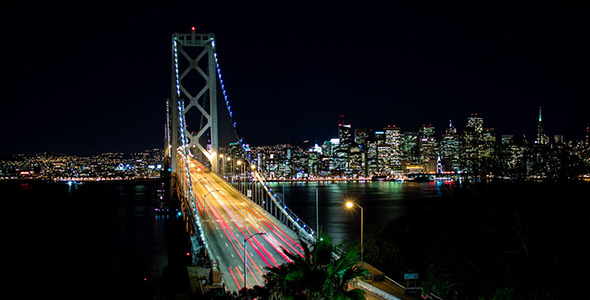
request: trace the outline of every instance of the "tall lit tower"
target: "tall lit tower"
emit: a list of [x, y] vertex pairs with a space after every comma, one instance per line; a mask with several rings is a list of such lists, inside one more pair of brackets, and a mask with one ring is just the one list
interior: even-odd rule
[[542, 107], [539, 107], [538, 127], [537, 130], [537, 138], [536, 143], [539, 144], [547, 144], [548, 142], [548, 138], [545, 134], [544, 128], [542, 120]]
[[483, 124], [483, 118], [478, 116], [477, 113], [472, 113], [467, 122], [463, 136], [462, 167], [465, 172], [472, 173], [479, 172], [480, 168], [480, 162], [481, 160], [480, 151], [482, 147], [482, 143], [484, 131]]
[[435, 129], [432, 125], [426, 126], [424, 123], [419, 130], [419, 147], [420, 159], [422, 163], [428, 163], [431, 159], [436, 159], [435, 148], [435, 142], [436, 144], [435, 135]]
[[344, 116], [340, 114], [338, 124], [338, 131], [340, 140], [340, 144], [348, 145], [354, 141], [353, 138], [353, 132], [352, 128], [350, 124], [346, 124], [344, 120]]
[[478, 117], [477, 113], [472, 113], [470, 117], [468, 119], [466, 127], [474, 128], [473, 129], [473, 131], [479, 134], [481, 134], [483, 130], [483, 119], [482, 117]]
[[449, 127], [447, 127], [444, 134], [442, 135], [441, 146], [442, 161], [445, 168], [445, 170], [449, 170], [457, 171], [460, 167], [459, 163], [460, 157], [460, 141], [461, 136], [457, 133], [457, 129], [452, 125], [452, 121], [449, 119]]
[[[172, 173], [176, 170], [176, 150], [185, 147], [200, 157], [204, 156], [210, 163], [212, 171], [218, 171], [217, 164], [218, 160], [217, 156], [219, 147], [218, 132], [217, 97], [217, 84], [218, 78], [214, 34], [197, 34], [193, 26], [191, 33], [176, 33], [172, 34], [171, 69], [171, 96], [168, 101], [170, 123], [167, 136], [168, 142], [167, 153], [171, 158]], [[188, 113], [197, 113], [193, 116], [201, 122], [186, 117]], [[193, 127], [186, 124], [187, 120], [200, 125]]]
[[401, 159], [402, 155], [401, 150], [401, 142], [402, 137], [401, 132], [401, 128], [394, 125], [393, 127], [391, 126], [384, 128], [385, 136], [385, 142], [389, 147], [389, 155], [388, 159], [389, 165], [391, 172], [400, 174], [393, 174], [395, 175], [401, 175], [401, 171], [402, 167]]

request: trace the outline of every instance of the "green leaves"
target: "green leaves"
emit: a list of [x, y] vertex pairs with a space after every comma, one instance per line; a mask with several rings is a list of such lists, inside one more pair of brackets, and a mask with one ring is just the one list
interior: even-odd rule
[[299, 241], [304, 253], [302, 257], [284, 250], [286, 255], [293, 261], [277, 267], [269, 268], [269, 272], [265, 275], [266, 283], [271, 295], [271, 299], [364, 299], [364, 291], [357, 289], [349, 290], [348, 281], [363, 275], [365, 271], [358, 266], [359, 258], [359, 252], [356, 248], [343, 254], [337, 258], [333, 257], [334, 246], [328, 235], [320, 234], [321, 238], [310, 248], [306, 243]]

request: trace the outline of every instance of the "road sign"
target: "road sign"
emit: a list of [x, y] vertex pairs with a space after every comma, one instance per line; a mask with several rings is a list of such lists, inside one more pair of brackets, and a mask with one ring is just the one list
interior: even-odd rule
[[418, 279], [418, 273], [405, 273], [404, 275], [404, 279]]

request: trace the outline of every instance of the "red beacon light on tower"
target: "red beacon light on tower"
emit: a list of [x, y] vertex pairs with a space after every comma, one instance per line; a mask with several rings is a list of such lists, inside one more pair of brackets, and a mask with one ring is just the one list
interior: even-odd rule
[[193, 32], [197, 30], [196, 29], [195, 26], [192, 26], [191, 28], [191, 32], [192, 30]]

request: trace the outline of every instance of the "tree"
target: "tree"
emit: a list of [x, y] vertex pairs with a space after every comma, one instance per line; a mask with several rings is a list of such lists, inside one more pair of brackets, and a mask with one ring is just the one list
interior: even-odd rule
[[358, 266], [359, 258], [359, 251], [355, 248], [339, 256], [333, 256], [334, 247], [328, 235], [320, 234], [320, 239], [310, 248], [306, 243], [299, 241], [304, 252], [303, 256], [290, 253], [284, 249], [284, 253], [292, 260], [278, 267], [271, 267], [265, 276], [266, 286], [270, 293], [270, 299], [364, 299], [364, 291], [357, 289], [349, 290], [348, 285], [349, 281], [363, 275], [366, 271]]

